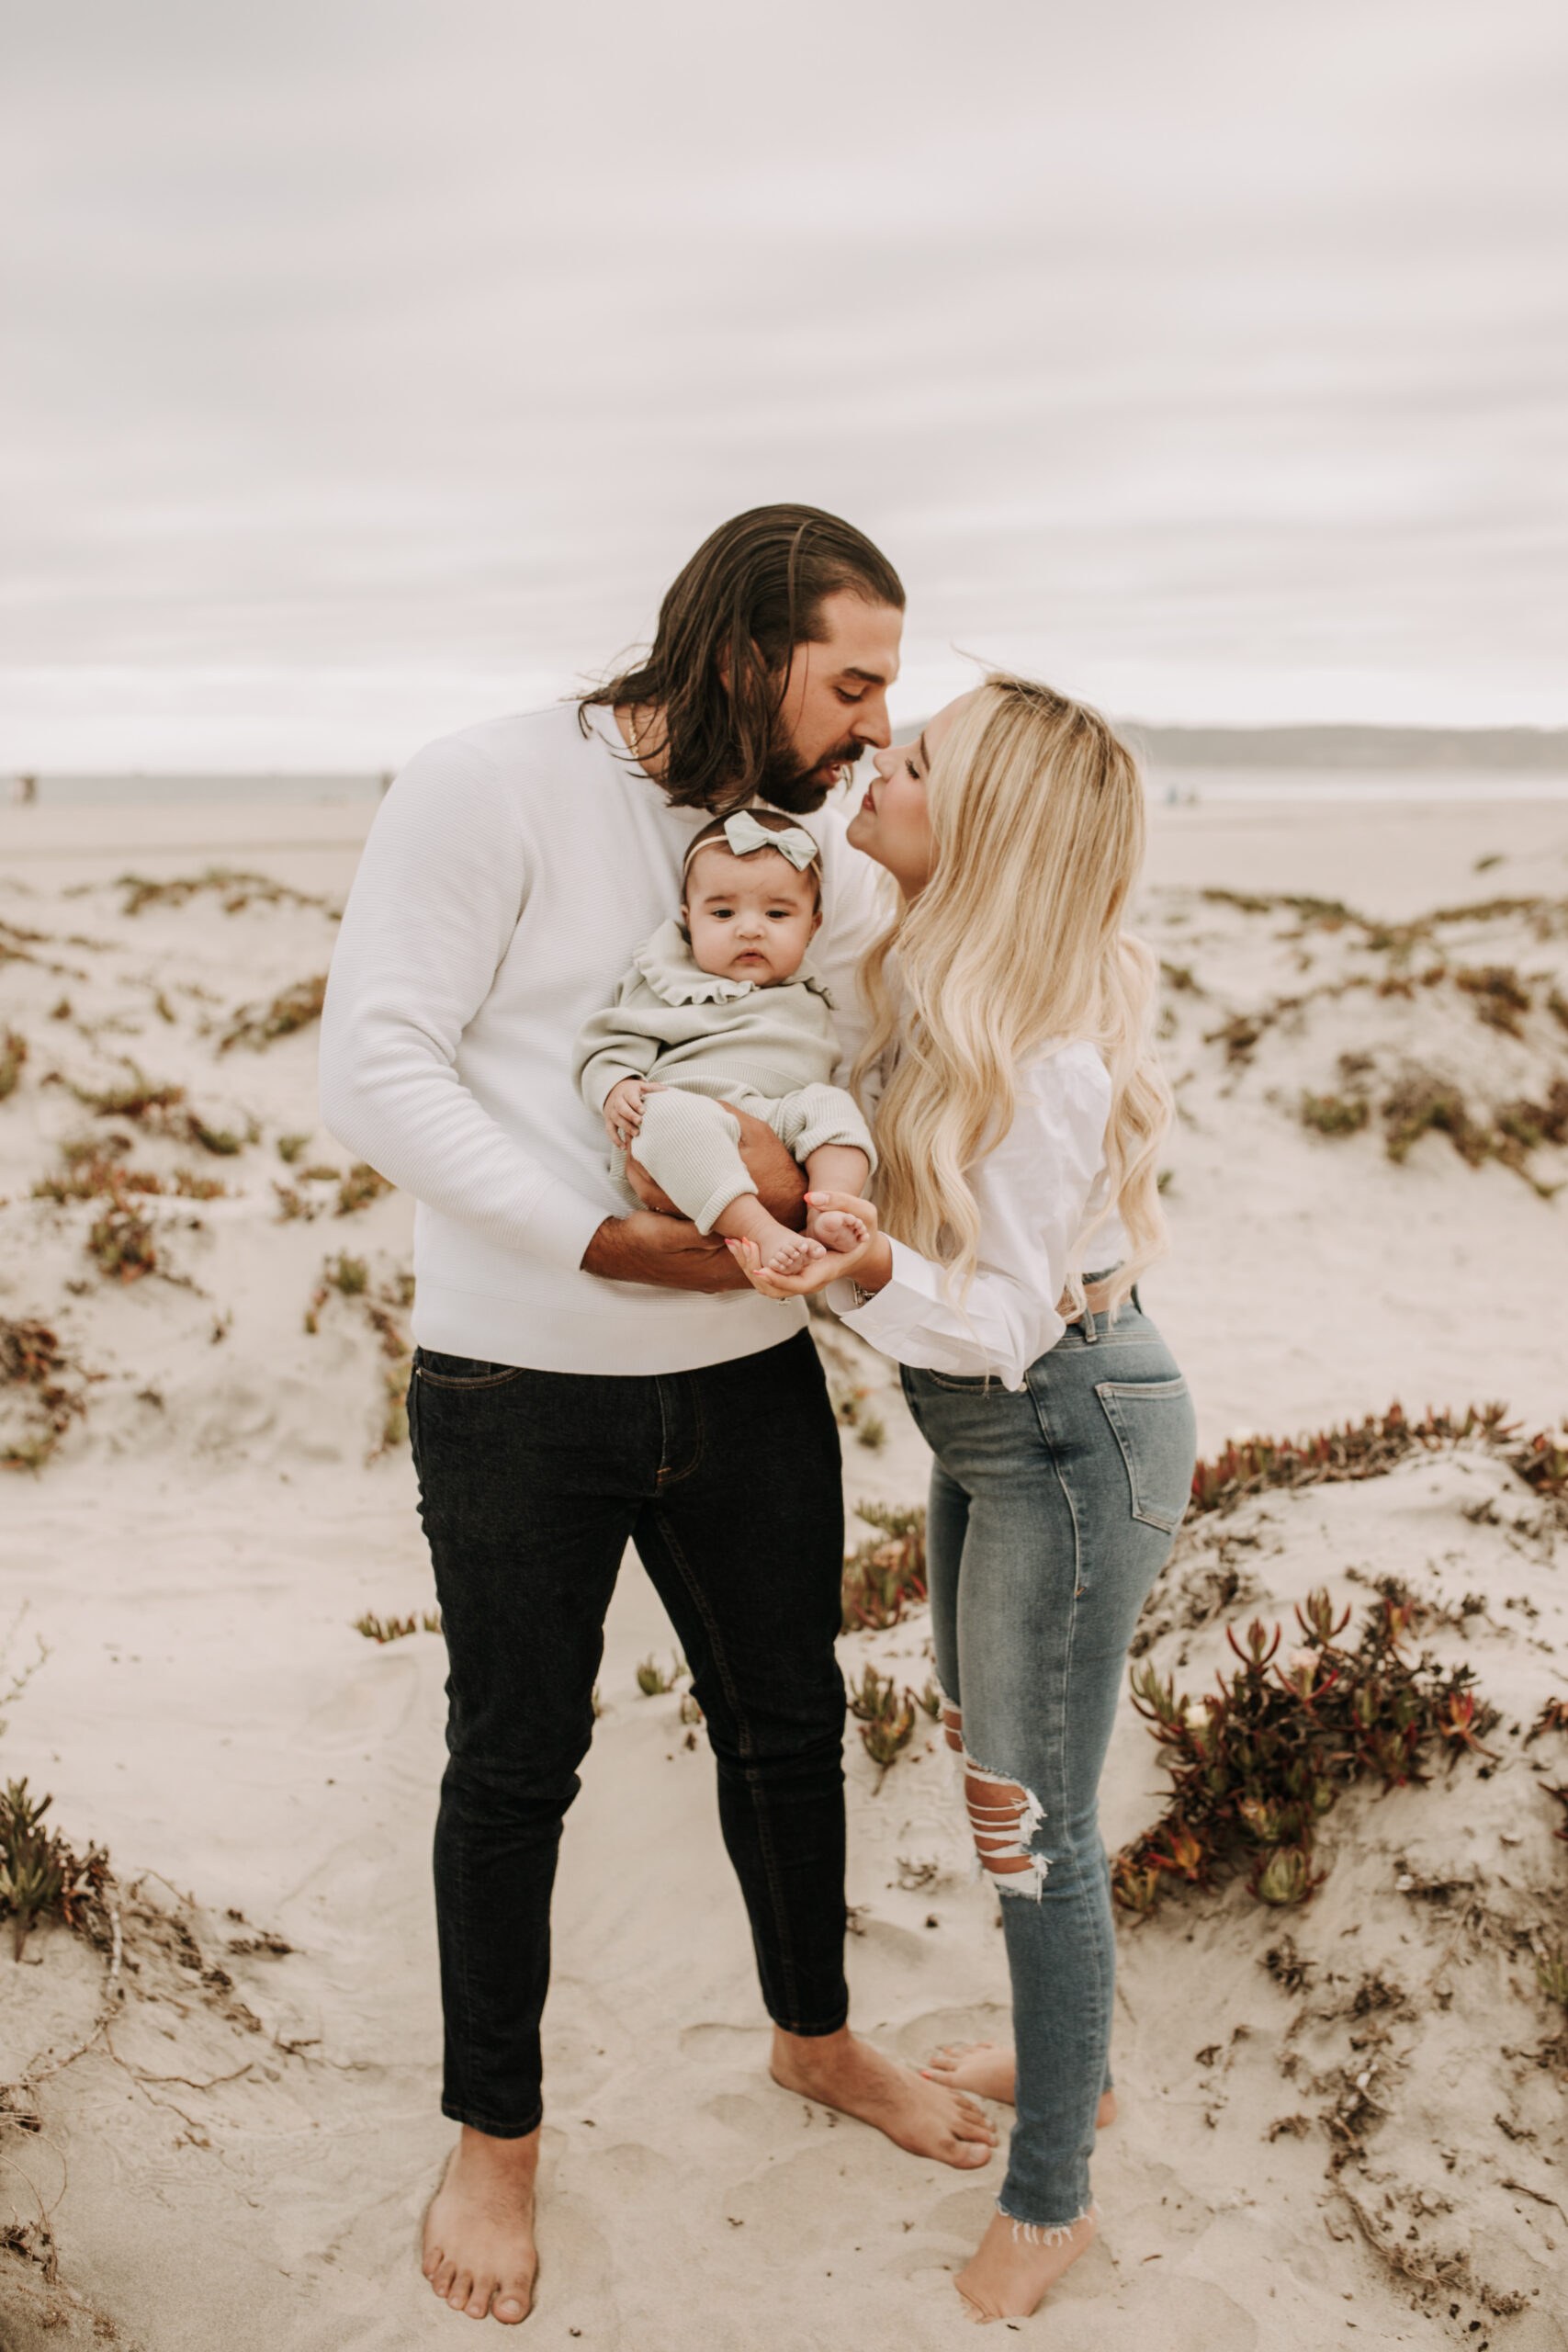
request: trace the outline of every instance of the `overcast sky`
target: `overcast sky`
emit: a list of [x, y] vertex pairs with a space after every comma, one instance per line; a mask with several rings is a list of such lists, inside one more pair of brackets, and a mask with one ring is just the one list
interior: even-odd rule
[[1023, 663], [1129, 716], [1194, 720], [1568, 721], [1568, 16], [1558, 0], [813, 0], [761, 7], [741, 0], [1, 0], [7, 258], [0, 766], [395, 762], [426, 733], [551, 694], [648, 631], [662, 584], [714, 522], [763, 499], [797, 497], [845, 512], [886, 548], [909, 587], [908, 710], [964, 682], [954, 648]]

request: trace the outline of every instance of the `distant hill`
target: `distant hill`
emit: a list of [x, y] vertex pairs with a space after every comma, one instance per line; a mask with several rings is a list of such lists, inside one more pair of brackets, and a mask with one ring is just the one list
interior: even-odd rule
[[1568, 773], [1568, 729], [1508, 728], [1472, 729], [1337, 725], [1255, 728], [1159, 726], [1130, 721], [1125, 723], [1151, 765], [1170, 767], [1314, 769]]

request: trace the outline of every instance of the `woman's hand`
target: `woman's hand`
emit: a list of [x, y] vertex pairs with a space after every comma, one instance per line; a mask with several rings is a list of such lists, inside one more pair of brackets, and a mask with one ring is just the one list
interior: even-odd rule
[[777, 1300], [820, 1292], [836, 1280], [850, 1279], [868, 1289], [880, 1289], [891, 1275], [892, 1262], [887, 1242], [878, 1230], [876, 1209], [870, 1202], [845, 1193], [811, 1192], [805, 1196], [818, 1231], [828, 1218], [833, 1221], [822, 1233], [838, 1232], [846, 1238], [856, 1231], [863, 1237], [851, 1248], [831, 1247], [795, 1275], [783, 1276], [762, 1266], [757, 1244], [731, 1238], [726, 1246], [749, 1282], [761, 1295]]

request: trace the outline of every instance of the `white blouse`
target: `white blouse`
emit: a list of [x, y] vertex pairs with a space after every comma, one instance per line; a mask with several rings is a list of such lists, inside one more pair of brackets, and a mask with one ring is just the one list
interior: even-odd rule
[[[886, 1285], [858, 1309], [850, 1282], [830, 1284], [826, 1295], [849, 1329], [903, 1364], [959, 1376], [990, 1376], [1010, 1390], [1022, 1390], [1027, 1367], [1058, 1342], [1067, 1326], [1057, 1310], [1074, 1243], [1106, 1199], [1104, 1140], [1111, 1100], [1111, 1079], [1097, 1047], [1076, 1041], [1032, 1057], [1019, 1071], [1016, 1114], [1009, 1132], [969, 1172], [980, 1218], [977, 1271], [965, 1296], [948, 1297], [944, 1268], [889, 1237], [894, 1270]], [[1089, 1272], [1113, 1268], [1128, 1254], [1126, 1236], [1113, 1210], [1089, 1241]]]

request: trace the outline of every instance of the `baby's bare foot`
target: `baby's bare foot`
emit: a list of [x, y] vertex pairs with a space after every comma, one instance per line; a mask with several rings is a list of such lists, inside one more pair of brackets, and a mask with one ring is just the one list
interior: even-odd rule
[[758, 1248], [762, 1268], [784, 1277], [800, 1273], [810, 1261], [826, 1254], [822, 1244], [781, 1224], [765, 1210], [754, 1193], [745, 1193], [731, 1202], [715, 1220], [715, 1229], [726, 1238], [748, 1240]]
[[1098, 2212], [1092, 2210], [1066, 2231], [1042, 2230], [1013, 2222], [998, 2212], [993, 2218], [975, 2256], [955, 2281], [970, 2317], [978, 2323], [1031, 2315], [1049, 2290], [1094, 2240], [1098, 2225]]
[[866, 1238], [867, 1229], [863, 1221], [852, 1214], [838, 1211], [812, 1212], [808, 1218], [807, 1231], [823, 1244], [827, 1250], [844, 1254], [861, 1246]]
[[520, 2140], [498, 2140], [465, 2126], [425, 2219], [423, 2269], [434, 2292], [454, 2310], [480, 2320], [490, 2314], [503, 2324], [519, 2324], [529, 2313], [537, 2264], [534, 2235], [534, 2188], [539, 2151], [538, 2131]]
[[763, 1264], [774, 1272], [783, 1275], [799, 1274], [812, 1261], [828, 1254], [822, 1244], [808, 1237], [795, 1234], [782, 1228], [784, 1238], [773, 1250], [763, 1250]]

